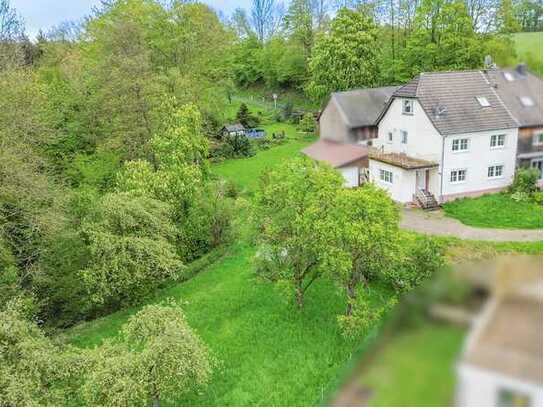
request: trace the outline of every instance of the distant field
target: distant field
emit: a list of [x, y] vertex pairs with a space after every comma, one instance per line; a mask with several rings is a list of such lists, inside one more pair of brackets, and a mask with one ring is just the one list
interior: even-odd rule
[[[543, 32], [536, 32], [532, 33], [519, 33], [514, 35], [514, 39], [518, 55], [520, 60], [528, 63], [534, 69], [538, 69], [540, 73], [543, 73]], [[539, 64], [539, 67], [533, 67], [534, 63]]]

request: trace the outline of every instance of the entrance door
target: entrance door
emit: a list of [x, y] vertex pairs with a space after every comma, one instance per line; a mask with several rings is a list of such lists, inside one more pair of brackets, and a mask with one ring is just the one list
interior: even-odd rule
[[417, 190], [422, 190], [420, 191], [427, 189], [427, 184], [426, 179], [427, 175], [426, 170], [417, 170], [416, 173], [416, 180]]

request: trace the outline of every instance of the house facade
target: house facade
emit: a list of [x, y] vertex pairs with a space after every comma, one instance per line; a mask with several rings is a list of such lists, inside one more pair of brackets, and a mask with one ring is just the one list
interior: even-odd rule
[[518, 258], [515, 268], [502, 270], [496, 282], [506, 287], [494, 287], [492, 297], [474, 321], [457, 366], [457, 384], [455, 402], [455, 407], [543, 407], [543, 320], [543, 282], [540, 264], [529, 264]]
[[488, 77], [500, 97], [510, 110], [513, 115], [519, 122], [519, 132], [517, 157], [519, 166], [537, 168], [540, 172], [543, 185], [543, 80], [529, 71], [526, 65], [522, 64], [513, 69], [496, 69], [487, 71]]
[[374, 140], [369, 159], [370, 180], [388, 191], [394, 200], [402, 203], [417, 202], [423, 206], [437, 204], [461, 197], [474, 196], [502, 190], [512, 182], [515, 171], [519, 124], [508, 110], [481, 71], [424, 73], [408, 84], [395, 91], [378, 122], [378, 138]]
[[362, 89], [344, 92], [337, 92], [332, 94], [330, 99], [318, 118], [318, 125], [320, 138], [343, 143], [354, 143], [366, 145], [371, 144], [371, 140], [377, 138], [378, 134], [377, 129], [377, 121], [379, 116], [394, 92], [399, 87], [381, 87], [383, 88]]

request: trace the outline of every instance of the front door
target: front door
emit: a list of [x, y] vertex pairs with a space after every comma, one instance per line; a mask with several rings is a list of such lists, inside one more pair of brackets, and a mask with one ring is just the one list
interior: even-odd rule
[[416, 173], [416, 180], [417, 190], [424, 190], [427, 188], [427, 184], [426, 180], [427, 174], [426, 170], [417, 170]]

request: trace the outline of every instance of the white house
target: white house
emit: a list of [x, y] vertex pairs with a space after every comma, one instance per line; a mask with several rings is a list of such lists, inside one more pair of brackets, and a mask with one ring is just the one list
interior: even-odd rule
[[524, 270], [519, 268], [509, 273], [508, 279], [518, 280], [516, 291], [505, 295], [494, 295], [476, 320], [466, 341], [463, 354], [457, 366], [457, 387], [455, 401], [456, 407], [543, 407], [543, 283], [540, 272], [536, 279], [527, 276]]
[[373, 140], [373, 147], [369, 155], [369, 179], [388, 191], [394, 200], [403, 203], [416, 201], [423, 206], [430, 206], [460, 197], [475, 196], [502, 190], [510, 184], [514, 178], [519, 124], [502, 101], [482, 71], [424, 73], [396, 91], [383, 111], [378, 122], [378, 138]]

